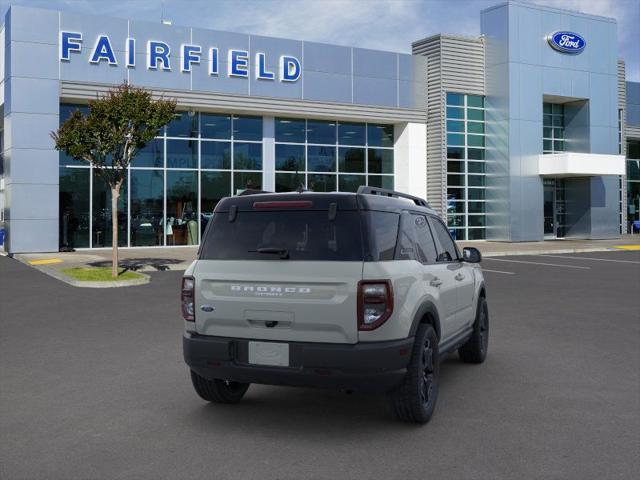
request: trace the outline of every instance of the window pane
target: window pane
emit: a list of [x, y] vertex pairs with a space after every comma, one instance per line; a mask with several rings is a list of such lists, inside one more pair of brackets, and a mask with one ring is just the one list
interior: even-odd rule
[[463, 108], [451, 107], [447, 107], [446, 109], [446, 113], [447, 119], [464, 119], [464, 110]]
[[469, 213], [485, 213], [485, 202], [470, 202], [469, 201], [468, 206]]
[[467, 109], [467, 119], [470, 120], [480, 121], [484, 121], [484, 110], [471, 109]]
[[447, 92], [446, 97], [446, 101], [447, 105], [460, 105], [460, 106], [464, 105], [464, 95], [459, 93]]
[[553, 133], [553, 129], [550, 127], [544, 127], [543, 130], [543, 137], [546, 138], [552, 138]]
[[234, 183], [235, 195], [239, 195], [243, 191], [247, 189], [258, 189], [258, 190], [262, 188], [262, 173], [258, 172], [234, 172]]
[[464, 146], [464, 135], [462, 134], [456, 134], [448, 133], [447, 136], [447, 145], [450, 146]]
[[338, 139], [338, 143], [344, 145], [365, 145], [365, 124], [359, 123], [346, 123], [340, 122], [338, 128], [339, 137]]
[[184, 137], [186, 138], [198, 136], [198, 114], [191, 112], [191, 116], [188, 112], [178, 112], [174, 114], [174, 118], [167, 126], [167, 136], [172, 137]]
[[296, 171], [305, 171], [305, 149], [304, 145], [298, 145], [276, 144], [275, 149], [275, 170]]
[[468, 217], [469, 225], [470, 227], [479, 226], [485, 226], [485, 218], [487, 218], [483, 215], [469, 215]]
[[234, 142], [234, 169], [239, 170], [262, 170], [262, 143], [240, 143]]
[[562, 104], [552, 104], [552, 113], [554, 114], [558, 114], [562, 115], [564, 113], [564, 109]]
[[550, 103], [543, 103], [543, 113], [546, 114], [551, 114], [552, 112], [552, 107]]
[[329, 192], [336, 191], [336, 175], [310, 174], [308, 174], [308, 183], [307, 188], [312, 191], [317, 192]]
[[467, 135], [467, 144], [472, 147], [483, 147], [485, 146], [484, 141], [485, 137], [482, 135]]
[[564, 151], [564, 142], [562, 141], [556, 141], [558, 140], [554, 141], [554, 150], [558, 152]]
[[219, 115], [207, 113], [201, 113], [201, 134], [202, 138], [221, 139], [231, 139], [231, 115]]
[[415, 238], [415, 245], [417, 253], [417, 259], [422, 263], [434, 263], [437, 257], [437, 253], [434, 240], [426, 217], [422, 215], [410, 215], [408, 216], [413, 224], [413, 231]]
[[447, 197], [448, 201], [457, 200], [464, 200], [465, 198], [465, 192], [464, 188], [459, 188], [451, 187], [447, 189]]
[[167, 168], [197, 168], [197, 144], [198, 144], [197, 140], [167, 140]]
[[359, 186], [366, 185], [366, 179], [364, 175], [345, 175], [343, 174], [339, 176], [339, 191], [353, 192], [357, 191]]
[[163, 231], [162, 227], [163, 221], [163, 170], [131, 170], [131, 208], [131, 226], [131, 246], [150, 246], [163, 244]]
[[484, 228], [474, 228], [468, 230], [468, 239], [471, 240], [481, 240], [485, 239], [486, 232]]
[[447, 176], [447, 181], [449, 186], [464, 186], [465, 182], [464, 181], [464, 175], [460, 175], [450, 174], [448, 175]]
[[448, 226], [452, 228], [457, 227], [464, 227], [465, 225], [465, 219], [464, 215], [448, 215], [447, 218], [447, 222]]
[[198, 241], [197, 202], [197, 172], [173, 171], [167, 172], [167, 212], [166, 227], [167, 245], [196, 245]]
[[467, 164], [468, 172], [471, 173], [485, 173], [485, 165], [487, 165], [483, 162], [468, 162]]
[[276, 118], [275, 123], [275, 140], [278, 142], [288, 142], [305, 143], [305, 120], [298, 119]]
[[308, 120], [307, 123], [307, 143], [326, 144], [336, 144], [336, 123], [330, 121]]
[[[92, 220], [92, 235], [93, 247], [110, 247], [113, 245], [112, 240], [112, 229], [111, 190], [104, 179], [97, 174], [97, 170], [94, 169], [93, 187]], [[118, 200], [118, 246], [127, 246], [127, 181], [125, 180], [121, 188]]]
[[394, 177], [391, 175], [369, 175], [367, 184], [370, 186], [387, 189], [394, 190]]
[[640, 180], [640, 160], [627, 160], [626, 165], [627, 163], [627, 180], [631, 181]]
[[471, 186], [484, 186], [485, 184], [485, 179], [486, 177], [482, 175], [468, 175], [468, 185]]
[[467, 132], [469, 133], [484, 134], [484, 123], [480, 122], [468, 122], [467, 125]]
[[369, 173], [386, 173], [390, 174], [394, 173], [394, 151], [389, 149], [368, 149], [368, 169]]
[[459, 132], [463, 133], [464, 131], [464, 123], [463, 121], [451, 120], [447, 120], [447, 131], [450, 132]]
[[327, 146], [307, 146], [307, 167], [308, 171], [331, 172], [335, 172], [336, 168], [336, 148]]
[[262, 117], [254, 116], [233, 116], [233, 134], [235, 140], [241, 140], [262, 141]]
[[206, 169], [231, 169], [231, 142], [201, 141], [201, 168]]
[[564, 128], [560, 127], [557, 127], [553, 129], [554, 131], [554, 138], [557, 139], [563, 139], [564, 137]]
[[634, 159], [640, 159], [640, 141], [634, 141], [632, 140], [627, 142], [627, 158]]
[[553, 126], [560, 127], [562, 127], [564, 122], [563, 121], [563, 117], [558, 115], [554, 115], [556, 116], [553, 116], [552, 121]]
[[90, 168], [80, 169], [60, 168], [59, 187], [59, 211], [60, 247], [79, 248], [89, 248], [89, 212]]
[[481, 96], [469, 95], [467, 97], [467, 106], [470, 107], [484, 108], [484, 97]]
[[338, 164], [340, 172], [348, 172], [365, 173], [365, 148], [341, 148], [339, 150], [339, 155]]
[[485, 198], [485, 190], [480, 188], [469, 188], [468, 191], [468, 199], [471, 200], [484, 200]]
[[367, 142], [368, 146], [381, 147], [394, 147], [394, 126], [389, 124], [385, 125], [379, 124], [367, 124]]
[[447, 203], [447, 214], [451, 215], [458, 214], [464, 214], [466, 209], [465, 208], [465, 202], [459, 201], [452, 201], [448, 200]]
[[552, 140], [543, 140], [543, 150], [546, 151], [551, 151], [552, 149]]
[[458, 241], [467, 239], [466, 238], [466, 233], [464, 229], [450, 229], [449, 231], [453, 238], [453, 239]]
[[551, 127], [553, 123], [552, 116], [550, 115], [545, 115], [547, 114], [543, 115], [543, 126], [550, 127]]
[[59, 154], [59, 165], [62, 166], [68, 165], [81, 166], [87, 166], [91, 165], [87, 162], [82, 160], [77, 160], [72, 157], [67, 155], [62, 151], [60, 151]]
[[465, 173], [464, 164], [464, 162], [458, 161], [448, 161], [447, 164], [447, 170], [448, 172], [457, 173]]
[[275, 173], [275, 192], [287, 192], [296, 190], [300, 184], [303, 184], [306, 189], [305, 180], [305, 173]]
[[162, 168], [164, 163], [163, 157], [164, 155], [164, 139], [153, 139], [146, 144], [145, 147], [138, 151], [131, 164], [132, 167], [143, 167]]
[[464, 159], [465, 157], [464, 152], [464, 148], [456, 147], [448, 147], [447, 150], [447, 158], [452, 159]]
[[231, 176], [230, 172], [201, 172], [201, 229], [204, 230], [208, 222], [211, 218], [216, 205], [222, 198], [230, 196], [231, 188]]

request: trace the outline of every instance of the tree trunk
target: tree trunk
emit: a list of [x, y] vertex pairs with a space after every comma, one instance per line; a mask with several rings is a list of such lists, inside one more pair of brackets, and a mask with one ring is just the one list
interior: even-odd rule
[[112, 205], [111, 204], [112, 224], [112, 278], [118, 278], [118, 200], [120, 193], [120, 189], [122, 182], [118, 182], [117, 184], [111, 187]]

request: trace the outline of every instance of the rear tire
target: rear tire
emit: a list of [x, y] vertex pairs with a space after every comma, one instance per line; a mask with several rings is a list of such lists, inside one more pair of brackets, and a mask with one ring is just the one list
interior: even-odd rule
[[461, 360], [466, 363], [473, 363], [478, 364], [484, 362], [488, 349], [489, 327], [489, 319], [487, 303], [485, 297], [480, 297], [478, 303], [476, 318], [473, 327], [473, 332], [470, 338], [458, 349], [458, 353]]
[[191, 370], [191, 378], [193, 386], [197, 394], [203, 399], [210, 402], [228, 404], [238, 403], [242, 398], [251, 384], [247, 383], [232, 382], [218, 379], [209, 380], [203, 377]]
[[396, 417], [402, 421], [422, 424], [427, 423], [431, 418], [434, 411], [437, 399], [438, 389], [439, 362], [438, 339], [433, 327], [428, 324], [421, 324], [417, 331], [406, 376], [401, 386], [390, 394], [392, 404]]

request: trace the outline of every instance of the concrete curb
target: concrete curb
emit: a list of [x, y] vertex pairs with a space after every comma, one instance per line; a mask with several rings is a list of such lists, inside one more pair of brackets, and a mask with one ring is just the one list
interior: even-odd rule
[[141, 272], [136, 272], [143, 276], [143, 278], [138, 279], [115, 281], [80, 281], [72, 279], [55, 269], [48, 267], [40, 267], [30, 264], [25, 259], [15, 256], [13, 258], [24, 264], [56, 279], [72, 286], [82, 288], [112, 288], [136, 286], [148, 284], [151, 280], [150, 276]]

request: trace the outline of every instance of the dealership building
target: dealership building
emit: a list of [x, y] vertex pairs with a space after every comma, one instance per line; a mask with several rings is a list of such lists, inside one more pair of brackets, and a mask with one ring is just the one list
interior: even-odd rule
[[55, 150], [51, 134], [74, 110], [88, 111], [88, 102], [124, 81], [177, 101], [177, 117], [133, 159], [119, 202], [119, 244], [130, 247], [196, 245], [219, 199], [250, 189], [289, 192], [301, 187], [315, 191], [356, 191], [360, 184], [392, 189], [423, 197], [443, 217], [458, 240], [537, 241], [553, 238], [611, 239], [629, 231], [640, 218], [640, 84], [625, 81], [625, 63], [618, 58], [616, 21], [609, 18], [512, 1], [481, 11], [479, 38], [441, 34], [415, 41], [409, 54], [326, 44], [16, 6], [9, 8], [0, 31], [0, 102], [2, 106], [0, 188], [7, 252], [48, 252], [66, 248], [102, 248], [111, 246], [110, 190], [92, 167]]

